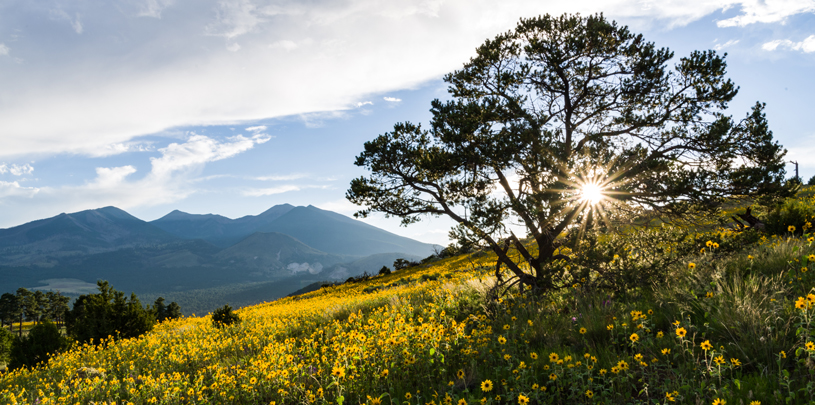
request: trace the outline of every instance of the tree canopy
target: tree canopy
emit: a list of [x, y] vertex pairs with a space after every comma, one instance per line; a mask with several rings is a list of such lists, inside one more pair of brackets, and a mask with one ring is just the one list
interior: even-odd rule
[[168, 305], [164, 305], [165, 299], [162, 297], [158, 297], [154, 303], [153, 308], [153, 312], [155, 317], [158, 322], [162, 322], [166, 320], [180, 318], [182, 315], [180, 307], [176, 302], [172, 302]]
[[111, 287], [107, 281], [97, 281], [99, 293], [84, 295], [77, 298], [71, 311], [67, 314], [66, 321], [68, 331], [71, 336], [80, 342], [84, 343], [93, 340], [99, 341], [110, 336], [124, 338], [136, 337], [152, 329], [155, 322], [155, 313], [151, 308], [143, 306], [135, 294], [131, 294], [129, 301], [123, 292], [118, 291]]
[[[743, 118], [735, 120], [724, 112], [739, 90], [726, 76], [725, 56], [712, 51], [694, 51], [670, 64], [675, 54], [666, 48], [661, 48], [600, 15], [545, 16], [520, 20], [515, 30], [501, 34], [477, 48], [477, 54], [463, 68], [445, 76], [452, 101], [433, 100], [429, 128], [407, 122], [394, 124], [394, 130], [366, 143], [355, 164], [370, 170], [370, 176], [353, 179], [346, 198], [363, 207], [356, 215], [363, 217], [374, 211], [401, 217], [404, 226], [418, 221], [423, 215], [448, 216], [458, 224], [450, 234], [463, 244], [482, 243], [490, 247], [521, 283], [538, 288], [558, 288], [552, 272], [545, 269], [546, 264], [565, 257], [558, 253], [565, 235], [588, 229], [611, 226], [623, 218], [646, 212], [668, 218], [682, 215], [691, 210], [713, 211], [727, 198], [784, 193], [784, 150], [773, 138], [760, 101]], [[521, 225], [538, 246], [538, 252], [529, 252], [511, 230], [510, 223]], [[510, 244], [517, 248], [525, 265], [511, 260], [507, 253]]]
[[66, 337], [62, 335], [58, 327], [50, 321], [46, 320], [32, 327], [27, 336], [19, 337], [17, 341], [13, 344], [10, 354], [9, 368], [14, 369], [24, 366], [32, 367], [41, 362], [47, 361], [51, 356], [70, 347], [70, 340]]

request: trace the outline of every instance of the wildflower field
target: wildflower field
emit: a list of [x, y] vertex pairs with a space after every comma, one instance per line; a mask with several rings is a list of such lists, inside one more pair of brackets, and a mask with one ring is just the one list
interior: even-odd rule
[[[660, 254], [671, 259], [658, 278], [630, 289], [612, 291], [596, 287], [604, 269], [620, 268], [651, 256], [629, 245], [607, 251], [608, 259], [603, 268], [589, 269], [571, 287], [542, 296], [515, 290], [496, 296], [490, 290], [495, 281], [495, 257], [485, 251], [458, 256], [407, 269], [239, 310], [241, 322], [228, 327], [214, 328], [208, 316], [167, 321], [140, 338], [104, 341], [100, 344], [78, 346], [33, 369], [21, 369], [0, 375], [0, 402], [12, 404], [436, 404], [664, 404], [794, 404], [815, 402], [815, 290], [815, 250], [812, 226], [815, 203], [811, 194], [803, 193], [789, 206], [804, 207], [782, 232], [749, 235], [719, 228], [683, 238], [684, 250], [663, 246]], [[666, 226], [636, 231], [642, 240], [655, 240], [670, 229]]]

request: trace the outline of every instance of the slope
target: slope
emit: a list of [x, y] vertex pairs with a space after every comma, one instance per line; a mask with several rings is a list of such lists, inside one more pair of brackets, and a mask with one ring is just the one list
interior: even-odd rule
[[310, 246], [327, 253], [344, 254], [358, 256], [366, 256], [374, 254], [399, 252], [424, 257], [434, 253], [434, 245], [419, 242], [405, 237], [399, 236], [351, 218], [330, 211], [322, 210], [311, 205], [307, 207], [295, 207], [259, 230], [263, 232], [277, 232], [290, 235]]
[[268, 277], [282, 277], [304, 272], [315, 274], [320, 273], [324, 267], [348, 260], [350, 256], [325, 253], [306, 245], [292, 237], [281, 233], [267, 233], [257, 232], [244, 239], [240, 242], [220, 252], [214, 256], [220, 263], [226, 266], [251, 269], [259, 275], [264, 275]]
[[30, 222], [16, 227], [0, 230], [0, 261], [6, 265], [22, 265], [26, 264], [53, 265], [58, 258], [109, 251], [126, 247], [161, 244], [180, 239], [115, 207], [105, 207], [99, 209], [87, 210], [69, 214], [64, 213], [50, 218]]

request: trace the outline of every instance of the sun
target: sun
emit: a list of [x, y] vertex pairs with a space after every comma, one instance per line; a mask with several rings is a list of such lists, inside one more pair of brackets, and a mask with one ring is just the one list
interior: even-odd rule
[[606, 197], [603, 193], [603, 188], [599, 185], [595, 183], [584, 183], [580, 188], [580, 200], [587, 203], [591, 205], [596, 205]]

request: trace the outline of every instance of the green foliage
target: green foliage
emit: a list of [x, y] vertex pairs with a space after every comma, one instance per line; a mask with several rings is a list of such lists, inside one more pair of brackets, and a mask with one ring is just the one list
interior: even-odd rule
[[149, 307], [143, 307], [136, 295], [132, 293], [128, 301], [123, 293], [112, 288], [107, 281], [97, 281], [99, 293], [79, 296], [74, 303], [73, 308], [67, 315], [67, 326], [68, 332], [73, 338], [82, 343], [104, 339], [110, 336], [124, 338], [130, 338], [139, 336], [152, 329], [155, 322], [155, 315]]
[[814, 175], [808, 180], [807, 185], [810, 186], [815, 186], [815, 175]]
[[382, 285], [373, 285], [365, 287], [362, 291], [364, 293], [370, 293], [378, 291], [384, 288], [386, 286]]
[[403, 258], [397, 258], [393, 263], [393, 269], [397, 271], [411, 266], [417, 264]]
[[[793, 233], [799, 235], [812, 230], [813, 223], [815, 223], [815, 198], [803, 198], [787, 199], [781, 202], [768, 212], [765, 219], [765, 223], [767, 232], [778, 235], [788, 235]], [[790, 226], [794, 226], [794, 231], [790, 232]]]
[[182, 315], [180, 307], [176, 302], [172, 302], [168, 305], [163, 304], [165, 301], [163, 297], [158, 297], [154, 303], [152, 310], [155, 317], [158, 322], [170, 319], [176, 319], [181, 317]]
[[689, 237], [689, 232], [679, 227], [663, 225], [655, 228], [631, 228], [619, 233], [602, 234], [592, 233], [580, 239], [570, 261], [553, 262], [551, 271], [563, 280], [562, 284], [583, 288], [592, 291], [596, 290], [624, 294], [664, 282], [668, 275], [667, 270], [693, 247], [693, 242]]
[[[362, 218], [374, 211], [401, 217], [406, 226], [426, 216], [447, 216], [457, 224], [451, 233], [459, 243], [438, 256], [447, 257], [484, 244], [498, 256], [498, 265], [511, 270], [507, 284], [519, 283], [544, 291], [570, 286], [572, 279], [563, 275], [562, 255], [556, 253], [565, 241], [575, 251], [584, 235], [596, 230], [611, 232], [633, 213], [647, 212], [672, 219], [692, 213], [711, 214], [723, 201], [736, 196], [788, 196], [792, 187], [783, 186], [785, 151], [774, 140], [760, 102], [741, 121], [723, 114], [738, 90], [726, 76], [725, 58], [712, 51], [695, 51], [668, 66], [674, 52], [657, 46], [600, 15], [545, 16], [520, 20], [515, 30], [486, 41], [463, 68], [445, 76], [453, 101], [433, 100], [429, 128], [407, 122], [395, 124], [393, 130], [366, 143], [355, 164], [370, 170], [370, 176], [353, 179], [346, 198], [364, 208], [355, 215]], [[531, 254], [509, 229], [509, 223], [521, 223], [539, 250]], [[602, 203], [592, 204], [581, 196], [582, 185], [593, 184], [608, 193]], [[520, 254], [516, 258], [507, 256], [511, 246]]]
[[10, 359], [10, 354], [15, 340], [15, 336], [10, 332], [4, 328], [0, 328], [0, 363], [7, 363]]
[[235, 324], [239, 323], [241, 320], [238, 314], [234, 313], [231, 307], [227, 304], [222, 307], [215, 310], [212, 314], [211, 318], [213, 326], [217, 328], [221, 328], [229, 326]]
[[46, 361], [52, 356], [66, 349], [70, 346], [70, 340], [63, 335], [55, 324], [47, 321], [44, 321], [33, 327], [29, 332], [27, 336], [15, 339], [12, 347], [9, 364], [9, 368], [13, 369], [25, 366], [32, 367], [38, 363]]
[[[381, 275], [386, 275], [391, 274], [391, 270], [386, 266], [384, 266], [379, 270], [378, 274]], [[399, 270], [396, 266], [397, 263], [395, 261], [394, 265], [394, 269]], [[404, 260], [402, 259], [396, 259], [399, 260]]]
[[0, 319], [3, 325], [8, 325], [13, 326], [14, 322], [18, 321], [19, 315], [21, 311], [18, 300], [16, 295], [9, 293], [4, 293], [0, 298]]

